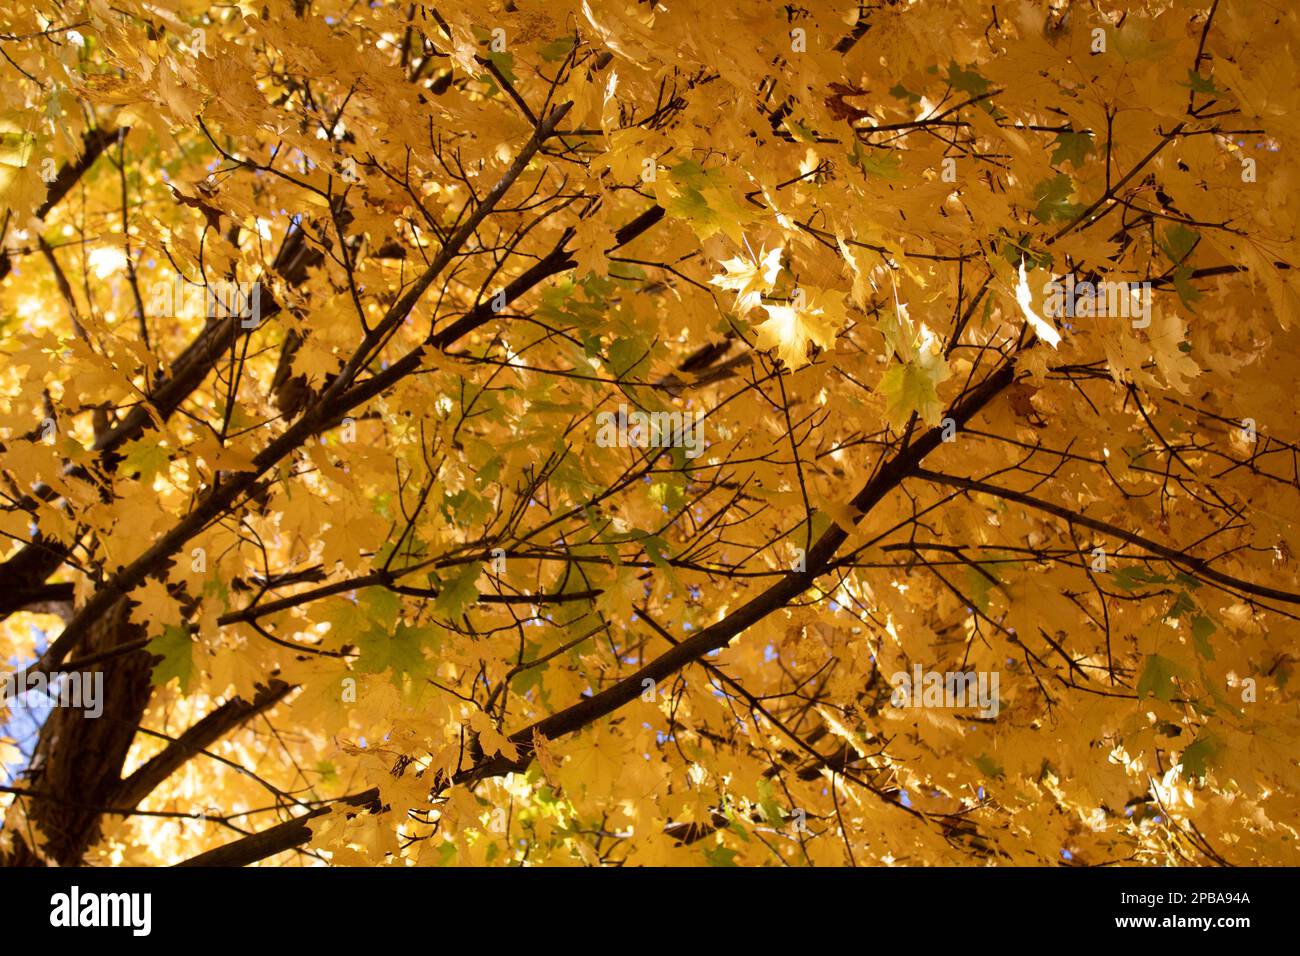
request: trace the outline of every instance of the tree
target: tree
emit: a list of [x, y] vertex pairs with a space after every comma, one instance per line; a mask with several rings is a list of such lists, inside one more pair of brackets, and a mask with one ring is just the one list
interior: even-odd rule
[[1295, 740], [1300, 477], [1293, 389], [1297, 371], [1295, 11], [1261, 4], [881, 3], [383, 2], [150, 3], [54, 0], [8, 6], [5, 18], [0, 458], [0, 651], [9, 663], [0, 763], [7, 767], [0, 852], [10, 864], [288, 863], [812, 865], [1298, 862]]

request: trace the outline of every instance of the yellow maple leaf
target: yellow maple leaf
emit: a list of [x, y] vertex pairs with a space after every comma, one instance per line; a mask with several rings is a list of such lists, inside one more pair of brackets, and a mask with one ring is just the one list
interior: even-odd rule
[[743, 256], [738, 256], [722, 262], [725, 273], [713, 276], [709, 283], [736, 292], [735, 310], [741, 317], [761, 305], [762, 295], [771, 291], [781, 268], [782, 248], [778, 246], [768, 252], [760, 252], [759, 256], [753, 259]]
[[179, 605], [169, 592], [165, 584], [156, 578], [149, 578], [139, 587], [131, 591], [129, 596], [133, 604], [130, 614], [133, 620], [146, 624], [151, 634], [159, 632], [165, 627], [180, 622], [181, 614]]
[[755, 347], [761, 350], [776, 349], [778, 357], [792, 370], [809, 363], [806, 343], [810, 340], [823, 350], [830, 350], [834, 345], [836, 332], [844, 323], [846, 316], [842, 296], [830, 291], [795, 296], [790, 304], [762, 304], [769, 318], [758, 326]]

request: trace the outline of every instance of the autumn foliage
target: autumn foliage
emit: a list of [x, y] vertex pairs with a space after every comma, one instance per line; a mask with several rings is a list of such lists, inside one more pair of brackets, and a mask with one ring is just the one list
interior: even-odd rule
[[[685, 865], [1296, 864], [1300, 525], [1297, 50], [1299, 10], [1282, 3], [806, 2], [251, 0], [6, 0], [0, 15], [0, 615], [7, 698], [0, 707], [0, 858], [12, 864]], [[19, 691], [102, 674], [102, 714]]]

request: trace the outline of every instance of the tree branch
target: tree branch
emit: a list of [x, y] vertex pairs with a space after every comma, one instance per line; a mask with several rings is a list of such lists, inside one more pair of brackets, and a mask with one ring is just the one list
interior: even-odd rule
[[160, 752], [123, 780], [110, 801], [114, 806], [134, 808], [173, 773], [193, 757], [251, 718], [275, 705], [291, 691], [291, 685], [275, 679], [267, 686], [260, 689], [251, 702], [236, 698], [226, 702], [193, 725]]
[[913, 477], [966, 490], [988, 494], [1051, 514], [1067, 521], [1136, 545], [1161, 558], [1188, 569], [1200, 577], [1243, 592], [1291, 604], [1300, 604], [1300, 594], [1255, 584], [1216, 570], [1204, 559], [1193, 556], [1112, 524], [1030, 495], [978, 480], [949, 475], [918, 468], [913, 473]]
[[[508, 736], [520, 755], [514, 760], [498, 755], [455, 777], [450, 783], [461, 784], [525, 770], [533, 757], [535, 734], [551, 740], [578, 731], [641, 695], [645, 678], [658, 683], [711, 651], [723, 647], [748, 628], [807, 590], [819, 576], [829, 570], [833, 556], [849, 533], [835, 524], [826, 530], [806, 556], [806, 571], [793, 572], [724, 618], [677, 645], [647, 665], [607, 689]], [[315, 811], [191, 859], [180, 865], [243, 866], [307, 842], [311, 836], [305, 822], [322, 811]], [[920, 461], [942, 442], [943, 429], [932, 428], [884, 464], [850, 502], [859, 514], [859, 520], [907, 477], [917, 471]], [[949, 414], [961, 428], [1015, 379], [1015, 364], [1010, 359], [961, 399]], [[379, 801], [377, 789], [359, 796], [370, 804]]]

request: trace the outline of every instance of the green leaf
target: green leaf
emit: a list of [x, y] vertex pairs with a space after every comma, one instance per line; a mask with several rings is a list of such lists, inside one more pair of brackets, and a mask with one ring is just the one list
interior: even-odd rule
[[[1018, 267], [1023, 260], [1027, 269], [1038, 268], [1051, 269], [1054, 263], [1053, 255], [1045, 250], [1040, 252], [1033, 249], [1030, 244], [1032, 238], [1027, 234], [1023, 234], [1017, 240], [1004, 233], [996, 243], [997, 252], [1012, 266]], [[983, 318], [988, 318], [994, 304], [992, 297], [986, 297], [986, 305]]]
[[671, 566], [668, 561], [673, 555], [670, 545], [660, 536], [646, 533], [641, 543], [646, 554], [661, 570], [670, 570]]
[[574, 40], [570, 37], [561, 37], [561, 38], [542, 44], [537, 48], [544, 61], [553, 63], [563, 61], [574, 46]]
[[978, 610], [983, 613], [988, 612], [989, 600], [989, 595], [995, 583], [990, 577], [993, 573], [991, 568], [981, 563], [979, 566], [966, 566], [967, 593]]
[[693, 187], [685, 187], [674, 197], [668, 198], [664, 204], [665, 211], [670, 215], [690, 221], [697, 232], [704, 231], [707, 236], [717, 231], [716, 219], [702, 193]]
[[817, 140], [817, 135], [810, 127], [788, 116], [784, 122], [786, 128], [797, 142], [810, 143], [815, 143]]
[[863, 155], [857, 164], [867, 175], [894, 180], [901, 178], [901, 159], [897, 156], [891, 154], [883, 153], [878, 150], [872, 150]]
[[401, 601], [397, 594], [382, 587], [367, 588], [360, 603], [365, 613], [364, 621], [371, 622], [386, 631], [391, 631], [395, 626], [401, 610]]
[[1083, 211], [1083, 206], [1069, 202], [1069, 198], [1073, 192], [1074, 186], [1070, 178], [1062, 173], [1052, 178], [1044, 180], [1034, 187], [1034, 197], [1036, 204], [1034, 215], [1040, 222], [1047, 223], [1058, 221], [1072, 221]]
[[1154, 573], [1139, 565], [1132, 565], [1120, 569], [1114, 573], [1113, 578], [1117, 587], [1130, 591], [1149, 585], [1166, 584], [1170, 583], [1170, 579]]
[[506, 81], [513, 85], [517, 82], [517, 77], [513, 74], [514, 59], [513, 55], [507, 52], [494, 52], [489, 53], [487, 58], [495, 65]]
[[666, 476], [665, 480], [656, 482], [651, 485], [649, 491], [649, 497], [654, 501], [667, 508], [671, 512], [677, 511], [685, 500], [685, 482], [680, 472]]
[[1204, 777], [1209, 769], [1216, 764], [1226, 745], [1222, 738], [1202, 731], [1195, 741], [1189, 745], [1183, 753], [1181, 759], [1184, 779], [1188, 781]]
[[616, 378], [638, 378], [649, 366], [652, 351], [644, 337], [619, 337], [608, 346], [606, 365]]
[[948, 69], [947, 82], [955, 89], [973, 96], [978, 96], [988, 91], [990, 87], [989, 81], [973, 70], [960, 68], [955, 62], [951, 62]]
[[711, 867], [735, 867], [737, 863], [733, 862], [738, 854], [735, 850], [720, 845], [710, 850], [705, 850], [704, 854]]
[[881, 380], [880, 389], [887, 402], [886, 414], [890, 423], [895, 429], [904, 426], [914, 412], [928, 425], [938, 425], [944, 406], [938, 395], [937, 386], [949, 376], [949, 370], [942, 356], [929, 354], [924, 349], [916, 361], [895, 364], [887, 370]]
[[784, 820], [784, 814], [780, 806], [776, 803], [773, 785], [768, 778], [760, 778], [757, 785], [759, 797], [758, 804], [763, 814], [765, 821], [772, 826], [780, 827]]
[[735, 834], [744, 842], [751, 842], [751, 839], [741, 824], [734, 819], [728, 824], [728, 829]]
[[1215, 660], [1215, 655], [1208, 638], [1218, 629], [1211, 618], [1204, 614], [1199, 614], [1191, 621], [1191, 632], [1197, 653], [1208, 660]]
[[1222, 94], [1227, 92], [1216, 87], [1211, 78], [1204, 77], [1192, 69], [1188, 69], [1188, 82], [1184, 83], [1179, 83], [1180, 86], [1190, 87], [1193, 92], [1207, 94]]
[[1178, 264], [1183, 262], [1198, 242], [1200, 238], [1199, 233], [1181, 224], [1175, 224], [1163, 232], [1159, 239], [1159, 244], [1162, 250], [1172, 263]]
[[396, 677], [417, 676], [425, 670], [426, 666], [423, 648], [436, 645], [440, 633], [429, 626], [412, 627], [403, 623], [398, 626], [390, 642], [389, 653], [389, 661]]
[[899, 83], [889, 90], [890, 95], [900, 99], [906, 100], [909, 104], [915, 105], [921, 101], [922, 97], [908, 89]]
[[396, 682], [410, 676], [417, 676], [427, 669], [422, 647], [436, 644], [437, 632], [431, 627], [412, 627], [400, 622], [390, 635], [378, 627], [358, 637], [356, 642], [360, 652], [360, 658], [355, 665], [358, 672], [377, 674], [391, 669]]
[[1202, 297], [1202, 293], [1191, 284], [1192, 270], [1190, 266], [1184, 265], [1175, 270], [1173, 280], [1175, 289], [1184, 305], [1192, 311], [1192, 304]]
[[1067, 161], [1077, 169], [1082, 167], [1085, 157], [1093, 150], [1093, 139], [1091, 133], [1084, 132], [1064, 131], [1058, 134], [1054, 143], [1056, 147], [1049, 160], [1055, 166]]
[[739, 244], [743, 241], [742, 226], [757, 217], [756, 211], [733, 195], [725, 174], [721, 168], [706, 169], [693, 160], [687, 160], [669, 169], [669, 178], [676, 191], [656, 189], [661, 204], [669, 215], [686, 219], [699, 239], [705, 240], [721, 230]]
[[154, 686], [163, 687], [174, 677], [178, 679], [182, 691], [187, 693], [194, 669], [193, 656], [193, 642], [187, 628], [173, 625], [164, 628], [162, 634], [152, 639], [147, 646], [148, 652], [161, 658], [153, 667], [152, 680]]
[[215, 574], [203, 581], [201, 592], [205, 597], [212, 597], [221, 602], [223, 607], [228, 610], [231, 606], [229, 585], [219, 575]]
[[462, 566], [458, 572], [448, 579], [439, 581], [439, 595], [435, 602], [435, 609], [454, 619], [459, 618], [466, 609], [477, 602], [479, 595], [476, 585], [482, 567], [474, 561]]
[[1153, 694], [1159, 699], [1168, 702], [1172, 701], [1175, 690], [1174, 678], [1182, 675], [1182, 670], [1174, 661], [1157, 654], [1148, 656], [1144, 670], [1138, 681], [1136, 690], [1139, 700]]
[[1197, 610], [1196, 604], [1186, 591], [1179, 591], [1175, 597], [1170, 607], [1164, 616], [1164, 620], [1175, 620], [1186, 614], [1192, 613]]
[[982, 754], [974, 759], [975, 766], [986, 776], [993, 779], [1003, 778], [1005, 774], [1004, 768], [991, 757], [985, 754]]
[[[530, 666], [518, 673], [511, 681], [511, 689], [514, 694], [522, 697], [535, 688], [541, 696], [543, 689], [543, 678], [548, 665], [544, 663]], [[524, 662], [534, 661], [538, 659], [542, 650], [542, 644], [526, 640], [522, 658]]]
[[675, 197], [668, 199], [664, 209], [668, 214], [690, 220], [694, 226], [712, 226], [712, 231], [716, 231], [716, 219], [703, 194], [703, 190], [710, 185], [710, 172], [694, 160], [686, 160], [670, 168], [669, 177], [679, 190], [679, 194]]
[[170, 459], [169, 452], [155, 440], [139, 439], [122, 445], [123, 457], [121, 471], [125, 473], [138, 472], [142, 483], [145, 487], [151, 486], [155, 476], [161, 471], [169, 467]]

